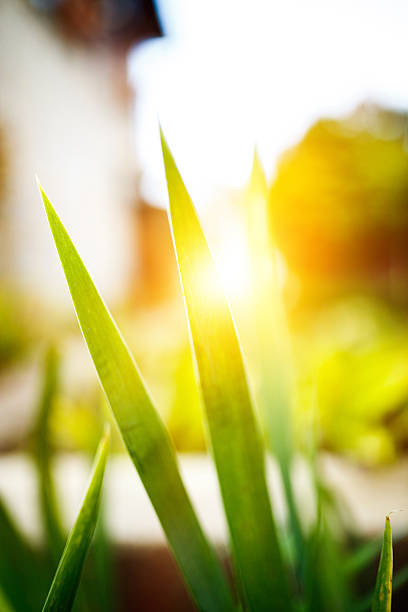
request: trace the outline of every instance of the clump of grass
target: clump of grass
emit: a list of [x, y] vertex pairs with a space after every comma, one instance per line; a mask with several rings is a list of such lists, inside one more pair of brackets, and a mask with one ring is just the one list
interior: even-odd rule
[[[188, 588], [199, 610], [210, 612], [249, 610], [253, 611], [350, 610], [353, 606], [346, 586], [345, 573], [323, 511], [324, 492], [316, 476], [318, 516], [315, 526], [309, 532], [302, 528], [295, 503], [290, 478], [291, 457], [288, 408], [290, 401], [283, 390], [269, 424], [269, 436], [280, 450], [277, 454], [290, 513], [290, 532], [294, 532], [295, 545], [288, 552], [283, 529], [277, 527], [266, 482], [265, 467], [266, 450], [255, 410], [236, 328], [205, 238], [193, 205], [163, 135], [162, 147], [170, 201], [170, 217], [200, 390], [203, 401], [203, 416], [216, 469], [229, 531], [235, 584], [230, 584], [212, 546], [204, 533], [183, 483], [173, 445], [135, 362], [62, 223], [41, 187], [41, 194], [82, 332], [125, 445], [153, 505]], [[105, 443], [80, 515], [66, 547], [44, 609], [70, 610], [93, 527], [106, 455]], [[374, 611], [385, 610], [383, 602], [390, 599], [390, 572], [389, 555], [391, 536], [388, 521], [373, 607]], [[274, 394], [274, 387], [267, 387], [268, 397]], [[73, 552], [78, 537], [78, 553]], [[58, 607], [52, 606], [58, 594]], [[266, 336], [271, 338], [271, 327]]]

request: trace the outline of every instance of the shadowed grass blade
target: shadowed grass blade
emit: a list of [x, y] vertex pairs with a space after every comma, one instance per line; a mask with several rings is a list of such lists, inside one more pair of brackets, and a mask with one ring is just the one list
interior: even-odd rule
[[0, 586], [0, 610], [3, 612], [15, 612], [14, 608], [12, 607], [10, 603], [7, 599], [3, 591]]
[[78, 587], [83, 567], [93, 536], [98, 516], [101, 496], [101, 492], [109, 445], [109, 432], [107, 432], [99, 445], [89, 486], [76, 521], [70, 534], [55, 575], [42, 612], [62, 612], [71, 610]]
[[259, 612], [266, 610], [291, 610], [286, 578], [266, 484], [264, 450], [254, 413], [240, 347], [232, 317], [202, 230], [192, 203], [162, 134], [162, 147], [169, 195], [171, 223], [193, 346], [205, 408], [210, 440], [231, 537], [234, 559], [240, 583], [250, 609]]
[[44, 594], [47, 590], [49, 583], [49, 568], [42, 555], [32, 548], [12, 519], [3, 501], [0, 498], [0, 585], [3, 593], [10, 605], [18, 612], [36, 612], [40, 609], [44, 599]]
[[342, 551], [341, 544], [334, 535], [330, 523], [326, 519], [325, 512], [318, 519], [315, 529], [309, 534], [304, 547], [306, 556], [304, 584], [305, 592], [305, 610], [309, 612], [343, 612], [351, 610], [352, 594], [342, 566]]
[[372, 612], [391, 612], [392, 583], [393, 563], [392, 536], [390, 521], [389, 517], [387, 515], [385, 523], [384, 536], [375, 590], [372, 606]]
[[395, 572], [392, 582], [392, 591], [395, 592], [407, 583], [408, 579], [408, 566], [405, 566], [399, 570]]
[[93, 609], [99, 612], [114, 612], [117, 608], [117, 597], [116, 570], [112, 543], [109, 539], [106, 526], [104, 506], [104, 499], [102, 498], [99, 518], [95, 532], [93, 548], [90, 552], [90, 558], [91, 564], [87, 564], [87, 570], [86, 579], [92, 589], [91, 592], [94, 605]]
[[363, 543], [355, 552], [354, 551], [345, 562], [344, 567], [344, 571], [351, 576], [356, 574], [364, 569], [373, 562], [380, 552], [382, 547], [382, 540], [377, 539]]
[[58, 356], [54, 347], [50, 347], [45, 355], [43, 387], [39, 405], [35, 434], [35, 462], [38, 472], [41, 515], [49, 551], [55, 564], [54, 571], [64, 548], [64, 535], [58, 510], [56, 496], [52, 474], [52, 463], [50, 439], [50, 417], [58, 386]]
[[72, 242], [44, 192], [40, 187], [47, 215], [71, 294], [80, 325], [98, 374], [128, 451], [154, 507], [181, 570], [199, 609], [215, 612], [226, 612], [235, 608], [229, 588], [219, 562], [202, 530], [185, 489], [179, 470], [173, 446], [168, 433], [149, 395], [136, 365], [118, 329], [90, 277]]

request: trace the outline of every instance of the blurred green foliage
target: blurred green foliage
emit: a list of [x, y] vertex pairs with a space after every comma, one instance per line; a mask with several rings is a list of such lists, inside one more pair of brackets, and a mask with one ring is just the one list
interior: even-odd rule
[[[283, 155], [269, 189], [269, 217], [272, 239], [284, 261], [284, 297], [290, 327], [297, 393], [294, 427], [297, 443], [304, 446], [303, 433], [312, 416], [317, 417], [320, 446], [371, 466], [394, 460], [408, 449], [408, 183], [407, 114], [371, 105], [363, 105], [345, 119], [319, 120], [297, 145]], [[119, 318], [132, 350], [141, 366], [178, 451], [203, 451], [205, 447], [200, 404], [184, 321], [184, 310], [181, 299], [146, 310], [131, 307], [122, 309]], [[106, 402], [92, 380], [87, 388], [62, 388], [58, 395], [50, 424], [58, 447], [95, 450], [101, 419], [101, 406]], [[273, 305], [254, 317], [257, 301], [253, 280], [239, 304], [231, 300], [256, 394], [261, 394], [262, 368], [278, 378], [279, 355], [260, 359], [256, 328], [268, 318], [272, 336], [276, 312]], [[0, 369], [13, 365], [25, 354], [38, 333], [21, 296], [4, 289], [0, 294]], [[258, 216], [253, 194], [239, 193], [235, 212], [245, 227], [255, 271], [263, 264], [256, 251], [264, 239], [263, 218]], [[72, 333], [72, 328], [58, 329], [49, 316], [41, 325], [62, 347], [65, 336]], [[219, 215], [219, 234], [233, 227], [225, 228], [226, 217]], [[114, 436], [113, 450], [122, 449], [122, 443]]]
[[[278, 609], [316, 610], [366, 610], [368, 598], [358, 601], [356, 585], [361, 567], [376, 555], [377, 547], [350, 559], [336, 504], [322, 483], [316, 460], [319, 447], [342, 453], [370, 465], [395, 459], [405, 448], [408, 435], [408, 329], [403, 301], [390, 290], [395, 279], [395, 260], [366, 248], [385, 234], [385, 243], [405, 231], [404, 210], [406, 161], [403, 118], [384, 114], [376, 117], [376, 129], [394, 129], [393, 137], [374, 132], [373, 124], [356, 127], [356, 116], [344, 123], [321, 122], [306, 135], [307, 155], [301, 147], [287, 158], [271, 191], [272, 241], [263, 231], [268, 189], [256, 155], [247, 204], [251, 209], [246, 219], [251, 255], [252, 284], [244, 304], [243, 343], [255, 384], [265, 436], [280, 469], [288, 514], [287, 524], [275, 530], [264, 474], [264, 446], [259, 435], [239, 345], [227, 304], [217, 283], [203, 234], [171, 156], [166, 150], [174, 228], [178, 228], [176, 237], [197, 366], [202, 385], [198, 388], [186, 332], [180, 328], [180, 310], [174, 316], [174, 326], [141, 313], [130, 322], [139, 362], [157, 397], [178, 450], [205, 450], [201, 400], [213, 448], [228, 521], [241, 566], [236, 579], [254, 609], [269, 609], [273, 597]], [[214, 579], [205, 578], [206, 568], [217, 569], [185, 494], [172, 447], [139, 374], [50, 203], [45, 200], [79, 317], [129, 450], [155, 506], [182, 569], [199, 602], [222, 602], [227, 591], [222, 578], [218, 595], [211, 601]], [[37, 609], [65, 542], [51, 469], [55, 446], [94, 449], [105, 413], [105, 401], [91, 388], [85, 393], [63, 392], [58, 382], [58, 355], [51, 349], [46, 358], [43, 388], [31, 441], [39, 485], [39, 498], [45, 538], [42, 551], [27, 543], [1, 504], [0, 508], [0, 537], [7, 547], [0, 547], [0, 605], [18, 610]], [[294, 456], [299, 449], [306, 449], [316, 502], [316, 521], [307, 529], [293, 495], [291, 476]], [[113, 572], [108, 562], [102, 569], [92, 553], [77, 605], [81, 609], [115, 609], [111, 588], [107, 597], [99, 597]], [[288, 263], [287, 286], [298, 284], [295, 299], [287, 299], [291, 336], [287, 333], [285, 311], [281, 300], [275, 239]], [[13, 339], [13, 307], [4, 323], [11, 336], [3, 363], [11, 363], [22, 354], [28, 335]], [[275, 567], [275, 583], [262, 588], [270, 579], [251, 561], [261, 559], [261, 568]], [[371, 259], [380, 262], [381, 278], [391, 282], [378, 286]], [[316, 239], [306, 256], [302, 253], [305, 237]], [[398, 273], [403, 276], [404, 249], [398, 251]], [[109, 546], [102, 532], [102, 558], [109, 558]], [[177, 487], [178, 497], [168, 496], [168, 482]], [[204, 571], [192, 571], [191, 557]], [[38, 578], [33, 579], [32, 565], [38, 568]], [[296, 169], [297, 183], [289, 180]], [[343, 250], [349, 255], [339, 263]], [[182, 202], [184, 215], [177, 209]], [[293, 352], [295, 368], [290, 365]]]
[[321, 445], [325, 448], [342, 453], [369, 465], [393, 460], [407, 448], [408, 434], [408, 319], [408, 183], [407, 114], [366, 103], [345, 119], [321, 120], [313, 125], [298, 144], [282, 156], [270, 192], [270, 217], [272, 233], [287, 265], [286, 298], [296, 359], [299, 394], [297, 429], [300, 433], [311, 405], [318, 415]]
[[355, 298], [337, 302], [314, 316], [295, 338], [298, 361], [300, 399], [297, 424], [300, 433], [308, 416], [308, 408], [314, 395], [319, 421], [321, 444], [324, 448], [345, 454], [368, 465], [372, 465], [393, 460], [405, 450], [407, 441], [408, 369], [408, 328], [403, 316], [398, 316], [382, 303], [360, 298]]
[[[42, 523], [43, 540], [41, 545], [34, 545], [22, 532], [11, 516], [5, 503], [0, 498], [0, 610], [16, 612], [36, 612], [42, 608], [65, 543], [66, 534], [61, 521], [61, 509], [62, 499], [57, 495], [53, 472], [55, 451], [55, 442], [50, 426], [60, 386], [59, 381], [59, 356], [52, 346], [45, 354], [40, 395], [30, 438], [30, 448], [37, 477], [39, 515]], [[102, 516], [99, 521], [94, 545], [90, 553], [74, 610], [78, 612], [108, 612], [113, 609], [114, 589], [114, 574], [110, 550], [111, 546], [107, 538]], [[72, 609], [70, 606], [57, 609]]]
[[0, 371], [16, 362], [26, 354], [28, 348], [32, 345], [34, 338], [34, 325], [30, 324], [27, 313], [24, 307], [24, 303], [21, 296], [15, 291], [3, 286], [0, 290]]
[[272, 216], [275, 238], [290, 268], [307, 287], [313, 279], [324, 293], [327, 285], [337, 284], [338, 292], [351, 287], [358, 290], [366, 290], [385, 283], [383, 290], [387, 290], [386, 281], [391, 282], [391, 276], [397, 272], [407, 274], [408, 250], [407, 236], [408, 228], [408, 184], [407, 117], [405, 113], [385, 110], [374, 105], [362, 105], [351, 115], [341, 120], [321, 120], [314, 124], [299, 143], [282, 156], [270, 191]]
[[[258, 301], [252, 312], [262, 319], [257, 332], [258, 347], [263, 331], [268, 341], [259, 355], [266, 384], [260, 396], [267, 422], [267, 437], [281, 474], [288, 515], [287, 526], [276, 526], [266, 480], [265, 447], [258, 426], [236, 329], [213, 261], [193, 205], [162, 135], [163, 154], [168, 184], [172, 225], [182, 285], [184, 290], [198, 385], [203, 402], [203, 415], [212, 451], [231, 540], [230, 554], [233, 561], [234, 598], [211, 546], [206, 539], [183, 484], [171, 442], [138, 369], [66, 231], [45, 194], [41, 191], [46, 211], [83, 334], [124, 442], [154, 507], [184, 578], [199, 609], [217, 610], [244, 609], [260, 611], [270, 609], [307, 611], [350, 610], [362, 603], [355, 596], [346, 567], [344, 548], [334, 535], [330, 521], [332, 502], [320, 480], [316, 445], [311, 445], [309, 464], [315, 494], [316, 516], [312, 526], [306, 529], [301, 523], [301, 510], [294, 502], [291, 474], [294, 448], [291, 426], [292, 376], [283, 387], [279, 376], [268, 380], [268, 345], [271, 340], [271, 364], [277, 366], [279, 355], [281, 373], [290, 363], [290, 353], [285, 319], [275, 274], [266, 262], [275, 249], [262, 245], [257, 263], [265, 262], [264, 273], [254, 275], [263, 283], [260, 288], [254, 285]], [[40, 403], [37, 452], [40, 480], [49, 485], [51, 471], [46, 464], [51, 460], [46, 450], [50, 404], [56, 390], [55, 356], [49, 353], [42, 399]], [[275, 335], [267, 319], [263, 322], [269, 299], [274, 313]], [[384, 581], [391, 585], [391, 573], [380, 570], [378, 583], [381, 594]], [[391, 530], [382, 550], [391, 551]], [[47, 505], [51, 500], [54, 513], [54, 496], [42, 495]], [[257, 204], [265, 209], [267, 197], [260, 197]], [[260, 171], [255, 158], [253, 176]], [[271, 290], [264, 291], [264, 280]], [[52, 524], [46, 519], [46, 530]]]

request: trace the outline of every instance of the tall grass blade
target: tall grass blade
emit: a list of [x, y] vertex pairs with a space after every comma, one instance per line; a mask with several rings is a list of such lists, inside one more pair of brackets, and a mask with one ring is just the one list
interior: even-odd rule
[[98, 519], [92, 543], [81, 580], [75, 604], [79, 612], [114, 612], [116, 609], [115, 601], [117, 602], [116, 582], [117, 576], [114, 558], [114, 545], [108, 535], [106, 527], [105, 510], [105, 495], [102, 493]]
[[305, 592], [305, 609], [309, 612], [344, 612], [351, 609], [352, 596], [346, 576], [342, 566], [342, 550], [340, 544], [333, 535], [325, 516], [321, 516], [316, 527], [318, 531], [310, 534], [305, 546], [306, 557], [304, 582]]
[[43, 612], [62, 612], [71, 610], [78, 587], [83, 567], [92, 539], [97, 521], [100, 503], [102, 486], [109, 446], [109, 432], [107, 432], [99, 445], [89, 486], [76, 521], [70, 534], [43, 608]]
[[291, 610], [291, 605], [287, 582], [266, 484], [264, 450], [249, 391], [242, 355], [233, 320], [202, 230], [192, 203], [162, 134], [162, 147], [169, 195], [171, 224], [187, 311], [192, 341], [205, 409], [210, 440], [231, 537], [234, 560], [240, 584], [250, 610], [258, 612], [265, 610]]
[[199, 609], [217, 612], [226, 612], [235, 608], [231, 593], [222, 569], [213, 549], [209, 544], [201, 528], [182, 481], [173, 446], [168, 433], [147, 391], [138, 369], [123, 339], [76, 250], [44, 191], [40, 188], [47, 215], [71, 294], [80, 325], [98, 374], [102, 386], [108, 399], [127, 449], [154, 507], [181, 570]]
[[0, 498], [0, 586], [10, 605], [18, 612], [36, 612], [41, 608], [49, 579], [49, 570], [48, 565], [42, 557], [31, 546], [26, 540], [12, 519], [3, 501]]
[[3, 612], [15, 612], [14, 608], [12, 606], [5, 595], [1, 587], [0, 588], [0, 610]]
[[50, 418], [57, 391], [58, 381], [58, 357], [55, 347], [49, 347], [45, 356], [44, 371], [44, 381], [38, 409], [37, 421], [35, 427], [35, 462], [38, 474], [41, 515], [48, 549], [55, 564], [54, 571], [64, 548], [64, 534], [58, 509], [54, 481], [52, 475], [52, 455], [50, 440]]
[[265, 417], [270, 443], [282, 470], [290, 470], [293, 455], [292, 412], [293, 406], [294, 384], [293, 368], [291, 355], [289, 334], [285, 310], [278, 281], [277, 258], [276, 248], [272, 241], [271, 221], [268, 212], [268, 190], [265, 174], [256, 151], [255, 151], [250, 179], [247, 192], [247, 218], [252, 266], [251, 274], [253, 282], [255, 310], [259, 356], [259, 361], [262, 372], [260, 399]]
[[392, 535], [390, 521], [389, 517], [387, 515], [385, 522], [384, 536], [376, 584], [374, 596], [372, 604], [372, 612], [391, 612], [392, 583], [393, 565]]
[[[34, 430], [34, 462], [37, 468], [39, 500], [47, 554], [49, 558], [50, 578], [54, 575], [65, 545], [66, 538], [61, 520], [53, 475], [53, 452], [50, 423], [58, 391], [59, 381], [59, 356], [55, 347], [51, 345], [45, 352], [43, 381]], [[85, 573], [82, 577], [75, 603], [75, 609], [90, 612], [88, 602], [101, 594], [102, 589], [108, 590], [110, 582], [105, 577], [98, 581], [93, 574], [96, 563], [95, 555], [90, 552]], [[109, 601], [105, 596], [102, 603]], [[104, 609], [100, 604], [98, 610]]]
[[256, 151], [255, 151], [250, 179], [247, 192], [247, 220], [251, 259], [251, 275], [253, 282], [254, 323], [257, 331], [257, 352], [261, 375], [259, 402], [264, 419], [269, 443], [280, 469], [289, 515], [289, 521], [297, 555], [297, 566], [301, 564], [304, 554], [303, 536], [296, 506], [291, 478], [293, 462], [293, 438], [292, 425], [294, 394], [294, 380], [289, 333], [285, 310], [278, 279], [276, 246], [273, 242], [269, 206], [268, 188], [264, 171]]

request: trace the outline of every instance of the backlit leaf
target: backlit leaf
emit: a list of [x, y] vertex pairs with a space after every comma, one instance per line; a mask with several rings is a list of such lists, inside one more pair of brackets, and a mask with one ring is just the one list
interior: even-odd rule
[[248, 387], [246, 372], [234, 323], [212, 258], [194, 208], [168, 147], [162, 134], [162, 146], [170, 203], [170, 213], [173, 235], [187, 310], [192, 342], [205, 409], [208, 431], [232, 542], [233, 555], [239, 580], [249, 608], [257, 612], [264, 610], [291, 610], [289, 593], [266, 483], [264, 450]]
[[80, 326], [96, 368], [101, 383], [111, 407], [128, 452], [138, 472], [166, 535], [176, 559], [199, 609], [223, 612], [235, 609], [235, 605], [220, 564], [202, 530], [183, 484], [173, 446], [168, 433], [152, 401], [136, 365], [121, 335], [87, 271], [73, 244], [44, 191], [40, 188], [47, 215], [72, 297]]

